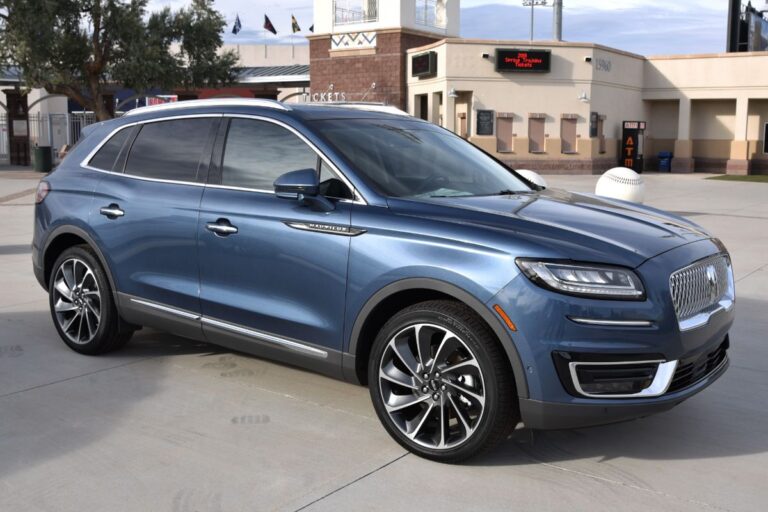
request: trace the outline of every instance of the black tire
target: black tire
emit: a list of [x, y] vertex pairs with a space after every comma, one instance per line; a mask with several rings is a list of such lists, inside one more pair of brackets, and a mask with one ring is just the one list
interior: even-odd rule
[[[113, 293], [104, 270], [97, 258], [88, 246], [82, 245], [66, 249], [57, 259], [52, 268], [49, 279], [49, 305], [53, 322], [62, 340], [73, 350], [81, 354], [92, 355], [104, 354], [121, 348], [131, 337], [134, 331], [125, 328], [119, 317], [113, 298]], [[69, 288], [57, 287], [57, 282], [63, 279], [66, 272], [78, 280], [83, 279], [84, 285]], [[73, 325], [65, 329], [72, 318], [74, 323], [80, 326], [79, 330]], [[88, 273], [82, 269], [90, 270], [92, 277], [83, 277]], [[74, 272], [67, 270], [74, 268]], [[66, 297], [68, 291], [70, 298]]]
[[[511, 434], [519, 420], [519, 412], [513, 376], [507, 357], [492, 331], [471, 309], [459, 302], [438, 300], [416, 304], [397, 313], [383, 326], [374, 342], [368, 367], [369, 388], [374, 407], [381, 422], [393, 438], [406, 449], [424, 458], [446, 463], [457, 463], [487, 451]], [[474, 372], [479, 371], [480, 378], [474, 378], [474, 390], [479, 392], [478, 381], [481, 385], [484, 403], [480, 412], [475, 412], [482, 402], [470, 406], [473, 400], [461, 399], [461, 389], [445, 381], [450, 380], [455, 384], [468, 382], [466, 376], [456, 377], [457, 373], [465, 370], [452, 370], [448, 360], [443, 363], [438, 354], [439, 339], [444, 333], [438, 329], [445, 329], [444, 342], [448, 339], [458, 348], [454, 354], [470, 354], [454, 356], [460, 363], [470, 361]], [[432, 368], [429, 380], [424, 377], [428, 374], [411, 371], [399, 354], [425, 338], [429, 340], [422, 350], [417, 348], [416, 366], [423, 369]], [[430, 394], [424, 402], [389, 413], [384, 394], [388, 394], [390, 406], [405, 395], [407, 401]], [[417, 373], [416, 380], [407, 381], [418, 386], [414, 389], [400, 384], [403, 374], [411, 378]], [[380, 377], [380, 368], [386, 368], [385, 374], [390, 375], [393, 366], [399, 367], [391, 374], [398, 377], [394, 380]], [[420, 363], [422, 352], [433, 353], [429, 360], [433, 365]], [[418, 429], [436, 422], [435, 426], [424, 434]], [[464, 425], [475, 429], [461, 428], [459, 416], [468, 420]], [[474, 424], [469, 410], [475, 408]], [[456, 444], [446, 442], [452, 434]], [[452, 409], [453, 418], [444, 410]], [[431, 442], [437, 443], [438, 438], [441, 444], [430, 446]], [[462, 431], [467, 435], [461, 439]]]

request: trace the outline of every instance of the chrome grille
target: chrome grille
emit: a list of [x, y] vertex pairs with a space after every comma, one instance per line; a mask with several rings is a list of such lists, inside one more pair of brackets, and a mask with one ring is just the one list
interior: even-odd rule
[[673, 273], [670, 278], [670, 286], [671, 294], [676, 313], [679, 321], [683, 321], [707, 310], [718, 303], [728, 291], [730, 275], [730, 263], [727, 255], [720, 254], [700, 261]]

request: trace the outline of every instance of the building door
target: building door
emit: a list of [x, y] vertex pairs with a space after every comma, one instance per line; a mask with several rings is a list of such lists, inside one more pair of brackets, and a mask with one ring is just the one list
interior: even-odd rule
[[597, 128], [598, 134], [599, 154], [606, 154], [606, 140], [604, 130], [605, 120], [605, 116], [601, 115], [598, 117]]
[[513, 117], [509, 114], [498, 113], [497, 122], [497, 153], [511, 153], [513, 150], [513, 139], [514, 135], [513, 130]]
[[466, 139], [469, 137], [467, 132], [468, 128], [467, 121], [467, 114], [462, 112], [462, 113], [457, 114], [457, 121], [458, 135], [463, 138]]
[[8, 112], [8, 128], [10, 159], [10, 164], [25, 166], [30, 165], [29, 126], [28, 119], [28, 104], [26, 95], [21, 95], [19, 91], [13, 90], [5, 90]]
[[421, 95], [417, 95], [417, 117], [423, 120], [429, 120], [429, 116], [428, 95], [423, 94]]

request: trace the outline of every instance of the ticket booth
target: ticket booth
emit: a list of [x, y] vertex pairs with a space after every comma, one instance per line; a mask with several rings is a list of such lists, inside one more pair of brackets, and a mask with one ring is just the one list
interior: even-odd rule
[[646, 123], [642, 121], [624, 121], [622, 135], [622, 151], [620, 157], [619, 165], [633, 170], [638, 173], [642, 173], [644, 166], [644, 134], [646, 127]]

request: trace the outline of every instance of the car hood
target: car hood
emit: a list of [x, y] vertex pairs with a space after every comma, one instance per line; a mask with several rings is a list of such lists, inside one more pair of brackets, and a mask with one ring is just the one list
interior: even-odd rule
[[548, 189], [540, 192], [499, 196], [430, 198], [429, 203], [450, 208], [454, 211], [447, 216], [467, 222], [512, 230], [524, 238], [535, 238], [536, 244], [558, 249], [562, 258], [588, 258], [592, 261], [615, 261], [620, 252], [623, 262], [635, 266], [650, 258], [679, 246], [711, 237], [703, 228], [681, 217], [639, 204], [553, 189]]

